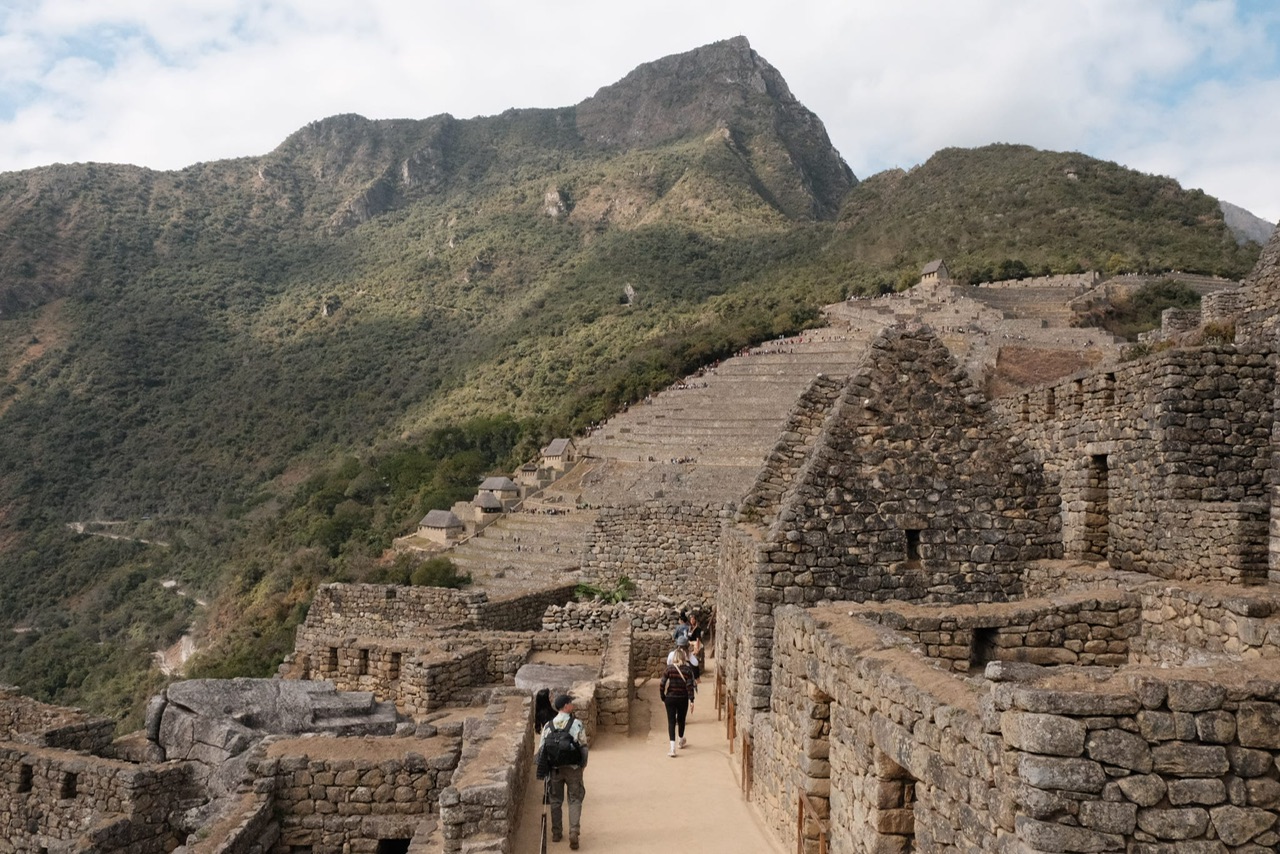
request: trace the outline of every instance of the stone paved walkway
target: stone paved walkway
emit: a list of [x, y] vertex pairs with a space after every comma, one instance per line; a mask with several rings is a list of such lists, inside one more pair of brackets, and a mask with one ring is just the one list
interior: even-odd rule
[[[788, 849], [765, 827], [757, 811], [743, 799], [736, 775], [738, 756], [729, 756], [723, 723], [716, 720], [710, 679], [704, 679], [703, 701], [696, 703], [685, 734], [689, 743], [676, 759], [668, 758], [665, 713], [657, 695], [657, 680], [649, 680], [640, 689], [640, 700], [633, 702], [633, 729], [629, 736], [607, 733], [597, 735], [585, 776], [587, 793], [583, 809], [581, 851], [633, 854], [689, 850], [704, 854], [784, 854]], [[542, 785], [532, 780], [514, 850], [515, 854], [536, 854], [539, 849]], [[569, 851], [567, 839], [547, 847], [554, 854]]]

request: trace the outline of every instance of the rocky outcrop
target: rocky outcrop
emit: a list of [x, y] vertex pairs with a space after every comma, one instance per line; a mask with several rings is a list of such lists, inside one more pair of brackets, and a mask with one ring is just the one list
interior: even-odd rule
[[313, 732], [340, 735], [393, 735], [398, 721], [393, 704], [375, 702], [373, 695], [365, 692], [337, 692], [331, 682], [240, 678], [231, 680], [209, 679], [191, 680], [174, 684], [148, 706], [147, 735], [161, 747], [167, 760], [186, 760], [203, 768], [212, 791], [231, 792], [244, 774], [248, 750], [268, 735]]
[[614, 149], [654, 147], [689, 137], [723, 134], [753, 163], [754, 170], [774, 202], [788, 215], [832, 219], [843, 196], [857, 180], [831, 143], [821, 120], [794, 97], [780, 73], [753, 50], [745, 37], [737, 37], [639, 66], [622, 80], [601, 90], [576, 107], [578, 128], [588, 145]]

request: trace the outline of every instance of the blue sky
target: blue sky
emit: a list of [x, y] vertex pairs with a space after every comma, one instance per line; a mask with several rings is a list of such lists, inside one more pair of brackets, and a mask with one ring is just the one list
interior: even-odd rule
[[822, 118], [837, 148], [860, 178], [893, 166], [910, 168], [943, 147], [1008, 142], [1084, 153], [1169, 177], [1277, 221], [1280, 210], [1280, 3], [1264, 0], [901, 0], [892, 3], [843, 0], [702, 0], [650, 0], [646, 4], [513, 0], [361, 0], [0, 0], [0, 171], [73, 161], [126, 162], [165, 170], [199, 161], [265, 153], [308, 121], [347, 111], [373, 118], [488, 115], [512, 107], [555, 107], [576, 103], [643, 62], [739, 34], [783, 74], [796, 96]]

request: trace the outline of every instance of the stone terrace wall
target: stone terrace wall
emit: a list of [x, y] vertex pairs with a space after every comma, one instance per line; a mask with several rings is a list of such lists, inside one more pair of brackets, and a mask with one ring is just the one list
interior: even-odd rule
[[463, 734], [464, 750], [451, 784], [440, 796], [440, 815], [445, 852], [474, 851], [507, 851], [518, 824], [534, 753], [531, 696], [521, 692], [496, 696], [487, 707], [483, 718], [468, 720]]
[[488, 680], [489, 650], [483, 646], [466, 646], [448, 645], [436, 650], [434, 654], [410, 657], [400, 675], [396, 700], [397, 710], [417, 720], [443, 706], [470, 702], [473, 688], [485, 684]]
[[767, 526], [775, 520], [783, 494], [794, 485], [795, 478], [820, 435], [825, 421], [839, 398], [843, 387], [842, 381], [819, 375], [803, 393], [789, 415], [779, 441], [766, 459], [765, 464], [755, 483], [744, 499], [738, 514], [739, 520], [757, 522]]
[[1143, 626], [1133, 645], [1133, 657], [1136, 662], [1178, 664], [1227, 659], [1237, 661], [1280, 658], [1280, 598], [1274, 591], [1250, 590], [1240, 595], [1225, 595], [1222, 590], [1151, 584], [1141, 589]]
[[47, 705], [8, 690], [0, 690], [0, 738], [12, 739], [24, 743], [101, 754], [109, 748], [114, 733], [114, 722], [87, 714], [79, 710]]
[[547, 607], [565, 604], [573, 599], [576, 584], [561, 585], [489, 602], [486, 591], [412, 586], [361, 584], [328, 584], [320, 587], [298, 635], [305, 642], [311, 637], [337, 635], [379, 638], [402, 638], [431, 635], [442, 629], [490, 629], [500, 631], [538, 630]]
[[1258, 852], [1275, 850], [1280, 838], [1276, 830], [1280, 812], [1280, 673], [1273, 667], [1251, 678], [1222, 671], [1188, 669], [1127, 674], [1100, 685], [1081, 687], [1078, 679], [1059, 688], [1048, 682], [1035, 685], [1001, 684], [992, 692], [993, 710], [987, 721], [989, 732], [1002, 732], [1006, 750], [1001, 763], [1013, 778], [1013, 826], [1024, 851]]
[[889, 604], [854, 605], [849, 612], [852, 616], [893, 629], [921, 650], [927, 660], [960, 673], [983, 668], [989, 661], [1012, 661], [1046, 665], [1094, 665], [1115, 667], [1129, 663], [1130, 641], [1141, 629], [1142, 601], [1137, 594], [1113, 590], [1072, 592], [1048, 598], [989, 605], [936, 607]]
[[339, 690], [369, 691], [380, 700], [394, 701], [399, 712], [416, 716], [447, 701], [452, 691], [465, 700], [474, 688], [487, 684], [514, 684], [516, 673], [536, 652], [570, 653], [586, 656], [601, 656], [606, 646], [604, 631], [545, 632], [463, 631], [424, 630], [421, 637], [401, 639], [321, 635], [317, 632], [300, 633], [295, 645], [294, 660], [285, 666], [290, 674], [301, 674], [301, 678], [331, 680]]
[[[998, 847], [998, 839], [1013, 828], [1001, 826], [999, 816], [1010, 816], [1011, 793], [1001, 759], [1000, 737], [983, 731], [977, 690], [913, 657], [889, 632], [857, 622], [835, 608], [803, 609], [786, 606], [775, 611], [777, 644], [773, 670], [774, 690], [770, 713], [755, 714], [752, 724], [755, 775], [751, 796], [781, 840], [795, 840], [798, 794], [807, 791], [831, 817], [831, 854], [880, 854], [897, 851], [987, 852], [1011, 850]], [[815, 851], [816, 832], [805, 851]]]
[[59, 749], [20, 746], [0, 741], [0, 790], [6, 793], [0, 801], [0, 838], [19, 851], [59, 850], [166, 854], [182, 839], [170, 822], [180, 800], [193, 794], [189, 769], [178, 765], [141, 766]]
[[442, 793], [449, 784], [459, 763], [460, 744], [457, 736], [440, 738], [374, 739], [365, 741], [363, 750], [338, 738], [274, 741], [266, 755], [251, 766], [257, 780], [254, 787], [274, 793], [274, 809], [280, 823], [280, 834], [274, 851], [285, 854], [309, 847], [316, 851], [375, 851], [379, 839], [411, 839], [424, 816], [439, 812]]
[[686, 598], [681, 604], [675, 606], [655, 601], [636, 601], [630, 600], [615, 604], [597, 601], [570, 602], [562, 607], [554, 606], [547, 609], [542, 620], [543, 632], [566, 631], [608, 631], [617, 618], [623, 618], [635, 629], [641, 631], [660, 631], [666, 628], [674, 629], [680, 612], [698, 610], [709, 613], [714, 601], [712, 594], [695, 599]]
[[541, 628], [543, 617], [548, 608], [562, 606], [574, 600], [577, 584], [568, 584], [498, 600], [485, 602], [479, 606], [475, 621], [475, 628], [505, 631], [535, 631]]
[[299, 628], [299, 634], [314, 632], [372, 637], [389, 637], [412, 636], [424, 630], [475, 625], [487, 596], [483, 591], [457, 590], [446, 588], [367, 584], [335, 584], [322, 585], [317, 590], [303, 627]]
[[1275, 357], [1267, 352], [1225, 346], [1176, 351], [1070, 379], [996, 402], [1010, 420], [1014, 420], [1047, 469], [1059, 473], [1063, 504], [1062, 535], [1066, 555], [1105, 558], [1114, 566], [1164, 576], [1248, 583], [1266, 579]]
[[1156, 580], [1145, 574], [1107, 570], [1104, 565], [1049, 562], [1036, 565], [1025, 577], [1029, 595], [1081, 595], [1105, 598], [1109, 591], [1123, 591], [1138, 597], [1140, 604], [1140, 626], [1130, 639], [1130, 662], [1135, 663], [1175, 665], [1216, 662], [1230, 667], [1233, 662], [1280, 658], [1280, 593], [1273, 587], [1244, 587]]
[[978, 284], [977, 288], [994, 289], [1019, 289], [1053, 287], [1074, 288], [1081, 290], [1094, 287], [1100, 281], [1101, 277], [1099, 273], [1095, 271], [1086, 273], [1074, 274], [1060, 274], [1047, 276], [1031, 277], [1023, 279], [1003, 280]]
[[630, 664], [633, 676], [647, 676], [653, 678], [660, 678], [666, 668], [666, 657], [673, 649], [673, 641], [671, 632], [634, 632], [632, 639]]
[[584, 582], [611, 587], [622, 575], [630, 578], [644, 597], [668, 596], [677, 599], [712, 591], [715, 583], [715, 569], [719, 556], [722, 519], [728, 515], [729, 509], [723, 505], [692, 503], [668, 504], [659, 500], [626, 507], [601, 509], [591, 532], [587, 535], [582, 574]]

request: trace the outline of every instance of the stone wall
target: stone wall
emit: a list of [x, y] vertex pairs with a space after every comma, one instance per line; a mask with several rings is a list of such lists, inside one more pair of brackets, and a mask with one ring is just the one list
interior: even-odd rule
[[276, 740], [268, 745], [265, 755], [251, 766], [256, 779], [255, 787], [274, 794], [274, 810], [279, 822], [279, 839], [273, 851], [284, 854], [309, 847], [316, 851], [376, 852], [379, 840], [408, 840], [414, 838], [424, 817], [440, 811], [441, 796], [459, 766], [460, 742], [456, 733], [452, 736], [367, 740], [355, 746], [347, 739], [322, 738]]
[[312, 632], [373, 637], [412, 636], [425, 630], [474, 625], [487, 598], [483, 591], [461, 590], [447, 588], [366, 584], [335, 584], [322, 585], [317, 590], [303, 627], [298, 630], [300, 635]]
[[1276, 669], [1248, 674], [1188, 669], [1127, 674], [1101, 684], [1000, 684], [992, 693], [992, 711], [986, 721], [989, 731], [1004, 735], [1003, 765], [1013, 776], [1012, 830], [1025, 851], [1170, 851], [1259, 852], [1280, 846], [1277, 822], [1280, 817], [1280, 683]]
[[169, 821], [180, 800], [193, 794], [189, 769], [178, 765], [141, 766], [67, 750], [19, 746], [11, 742], [0, 742], [0, 789], [6, 793], [0, 801], [0, 839], [12, 847], [8, 850], [33, 851], [59, 850], [166, 854], [184, 838]]
[[690, 612], [697, 610], [708, 614], [713, 604], [713, 591], [695, 598], [685, 597], [677, 606], [651, 600], [630, 600], [618, 603], [609, 603], [593, 600], [567, 603], [563, 606], [552, 606], [547, 609], [542, 619], [542, 631], [547, 632], [608, 631], [618, 618], [625, 619], [636, 631], [660, 631], [665, 628], [674, 629], [681, 611]]
[[527, 782], [530, 778], [534, 751], [531, 697], [522, 692], [495, 696], [486, 709], [483, 718], [468, 719], [463, 734], [464, 749], [451, 783], [440, 797], [440, 816], [445, 852], [476, 851], [507, 851], [519, 821]]
[[563, 606], [574, 600], [577, 583], [557, 586], [533, 592], [482, 603], [479, 607], [474, 628], [498, 631], [538, 631], [541, 627], [544, 614], [549, 608]]
[[600, 678], [596, 686], [596, 714], [597, 726], [611, 732], [628, 733], [630, 726], [630, 706], [634, 683], [632, 666], [633, 630], [629, 621], [620, 617], [612, 626], [607, 637], [607, 646], [603, 658]]
[[1272, 408], [1274, 404], [1274, 357], [1269, 352], [1221, 346], [1174, 351], [1077, 377], [995, 402], [1037, 453], [1046, 469], [1057, 473], [1062, 496], [1062, 540], [1067, 556], [1105, 558], [1112, 566], [1170, 577], [1213, 579], [1236, 583], [1255, 583], [1267, 577]]
[[773, 606], [838, 600], [944, 602], [1000, 601], [1017, 594], [1028, 562], [1055, 555], [1059, 546], [1059, 502], [1054, 485], [1029, 448], [1015, 441], [942, 344], [925, 327], [898, 328], [880, 334], [858, 372], [851, 375], [818, 440], [782, 501], [776, 521], [767, 528], [742, 522], [725, 538], [717, 608], [722, 625], [733, 624], [740, 635], [717, 651], [736, 702], [758, 710], [767, 707]]
[[95, 717], [79, 710], [47, 705], [8, 690], [0, 689], [0, 738], [12, 739], [28, 744], [101, 754], [108, 749], [114, 733], [114, 723], [107, 719]]
[[488, 682], [489, 650], [481, 645], [443, 644], [434, 650], [434, 654], [425, 654], [409, 657], [400, 675], [396, 700], [397, 709], [412, 718], [419, 719], [444, 705], [469, 703], [474, 689]]
[[766, 565], [762, 549], [762, 533], [758, 527], [740, 524], [726, 531], [717, 587], [717, 630], [715, 638], [717, 667], [725, 679], [727, 692], [737, 707], [743, 709], [762, 709], [768, 707], [773, 629], [772, 607], [782, 602], [782, 592], [772, 587], [772, 577], [762, 569]]
[[1254, 269], [1242, 283], [1242, 290], [1245, 294], [1240, 319], [1237, 325], [1237, 342], [1271, 345], [1280, 329], [1280, 229], [1276, 229], [1267, 243]]
[[630, 664], [633, 676], [642, 677], [659, 678], [665, 670], [667, 655], [672, 651], [674, 644], [671, 632], [661, 631], [659, 632], [635, 632], [632, 638]]
[[498, 631], [526, 631], [540, 628], [543, 614], [548, 607], [567, 603], [573, 599], [576, 584], [560, 585], [491, 602], [486, 591], [414, 586], [362, 584], [327, 584], [318, 589], [305, 622], [297, 631], [305, 646], [308, 639], [318, 635], [339, 635], [384, 638], [403, 638], [432, 635], [446, 629], [490, 629]]
[[786, 491], [794, 486], [795, 478], [820, 435], [828, 414], [839, 399], [844, 384], [840, 381], [819, 374], [802, 394], [790, 413], [779, 440], [766, 459], [764, 465], [753, 486], [744, 499], [737, 517], [740, 521], [756, 522], [768, 526], [775, 520], [782, 498]]
[[[829, 841], [832, 854], [920, 851], [997, 852], [998, 818], [1011, 801], [997, 737], [983, 731], [978, 690], [918, 660], [889, 632], [860, 623], [835, 608], [802, 609], [788, 606], [777, 609], [772, 702], [768, 712], [755, 714], [751, 722], [754, 775], [752, 798], [779, 839], [790, 841], [797, 837], [797, 801], [801, 792], [810, 796], [835, 829]], [[816, 852], [817, 828], [810, 825], [805, 851]]]
[[867, 604], [850, 606], [849, 615], [893, 629], [919, 650], [927, 661], [961, 673], [982, 669], [990, 661], [1025, 662], [1042, 665], [1120, 666], [1129, 663], [1130, 641], [1141, 629], [1142, 600], [1137, 594], [1114, 590], [1070, 592], [1048, 598], [979, 606], [926, 606]]
[[634, 582], [642, 598], [663, 596], [679, 599], [712, 591], [715, 583], [715, 569], [719, 554], [721, 523], [730, 510], [722, 505], [687, 502], [670, 504], [658, 500], [625, 507], [602, 508], [587, 539], [582, 566], [583, 582], [603, 586], [614, 586], [622, 575]]
[[518, 631], [423, 630], [421, 637], [404, 639], [331, 636], [312, 631], [297, 637], [293, 661], [287, 672], [304, 679], [332, 681], [340, 691], [370, 691], [377, 699], [394, 701], [399, 712], [416, 717], [443, 705], [468, 701], [476, 689], [484, 685], [513, 685], [517, 671], [537, 652], [568, 653], [591, 657], [601, 656], [606, 648], [605, 631], [593, 630], [544, 632]]
[[[1253, 854], [1277, 849], [1280, 837], [1280, 662], [1257, 663], [1248, 670], [1215, 667], [1066, 669], [991, 664], [986, 679], [959, 679], [934, 669], [902, 647], [903, 637], [850, 616], [844, 602], [824, 608], [778, 608], [772, 708], [755, 716], [752, 726], [755, 776], [752, 796], [781, 840], [797, 838], [797, 797], [804, 791], [831, 823], [830, 851], [1068, 852], [1128, 851], [1138, 854], [1184, 851]], [[816, 850], [817, 826], [809, 824], [806, 851]], [[982, 606], [977, 611], [998, 611], [1002, 606]]]

